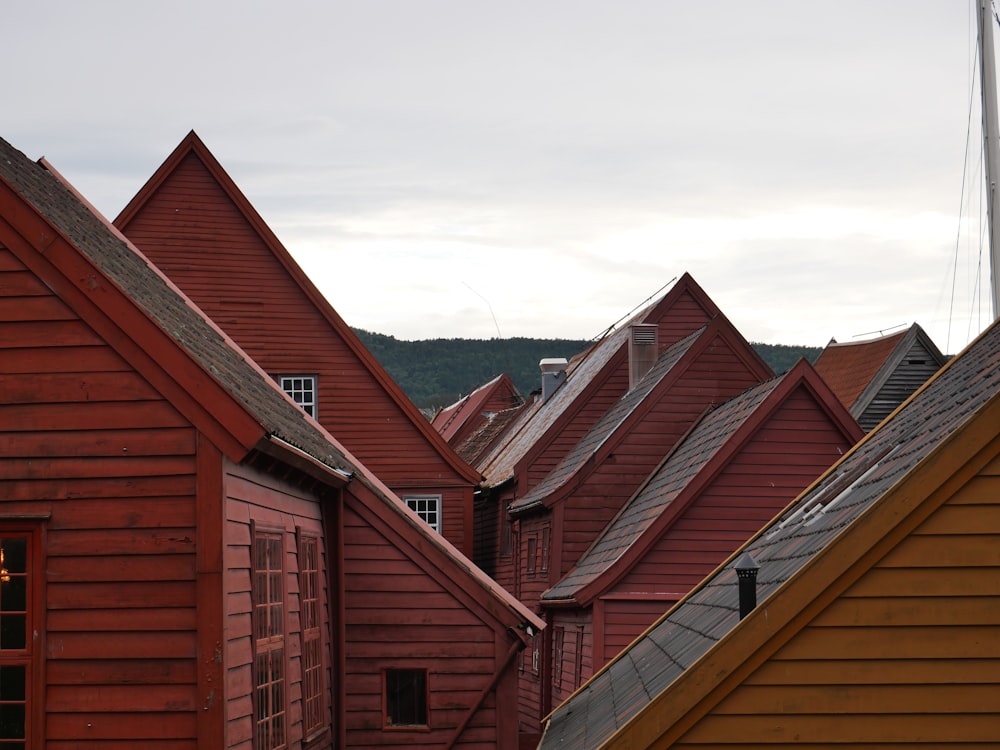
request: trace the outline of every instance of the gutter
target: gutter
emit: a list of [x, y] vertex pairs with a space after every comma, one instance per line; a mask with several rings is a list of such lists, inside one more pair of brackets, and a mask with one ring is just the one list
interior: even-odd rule
[[278, 460], [306, 474], [312, 478], [334, 488], [343, 488], [353, 479], [353, 473], [329, 465], [275, 435], [268, 433], [254, 446], [254, 450], [262, 454]]

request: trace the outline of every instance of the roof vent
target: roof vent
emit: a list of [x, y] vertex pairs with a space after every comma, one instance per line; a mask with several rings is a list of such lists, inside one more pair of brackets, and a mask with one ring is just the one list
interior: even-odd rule
[[658, 353], [658, 326], [654, 324], [635, 324], [630, 326], [629, 347], [629, 390], [633, 389], [644, 376], [649, 372], [656, 360]]
[[740, 616], [741, 620], [749, 614], [757, 605], [756, 590], [756, 579], [759, 567], [749, 552], [745, 552], [735, 564], [735, 568], [738, 579], [738, 589]]
[[566, 370], [569, 362], [564, 358], [542, 358], [539, 363], [542, 375], [542, 401], [544, 404], [566, 379], [567, 375]]

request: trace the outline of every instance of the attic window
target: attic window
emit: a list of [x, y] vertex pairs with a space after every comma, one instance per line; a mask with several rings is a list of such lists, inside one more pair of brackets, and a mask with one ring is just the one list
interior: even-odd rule
[[414, 511], [417, 515], [435, 531], [441, 534], [441, 495], [408, 495], [403, 497], [404, 501], [410, 509]]
[[289, 396], [310, 416], [315, 418], [317, 414], [316, 394], [317, 390], [317, 377], [313, 375], [297, 374], [293, 375], [279, 375], [275, 377], [283, 391]]

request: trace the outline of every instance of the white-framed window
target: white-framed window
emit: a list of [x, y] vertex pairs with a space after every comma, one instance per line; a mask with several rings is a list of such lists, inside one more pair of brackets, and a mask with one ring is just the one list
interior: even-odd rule
[[441, 495], [407, 495], [402, 498], [409, 508], [410, 508], [426, 523], [436, 532], [441, 533], [442, 529], [441, 518]]
[[315, 418], [317, 414], [317, 379], [316, 375], [295, 374], [293, 375], [280, 375], [276, 376], [279, 385], [306, 413]]

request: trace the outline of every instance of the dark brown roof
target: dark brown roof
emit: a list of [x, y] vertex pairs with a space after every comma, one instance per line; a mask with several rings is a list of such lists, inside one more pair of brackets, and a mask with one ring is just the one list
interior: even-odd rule
[[[730, 559], [737, 560], [747, 551], [758, 564], [758, 599], [762, 604], [786, 586], [818, 568], [807, 563], [820, 556], [836, 540], [851, 534], [859, 518], [873, 508], [953, 434], [1000, 397], [1000, 323], [995, 323], [978, 340], [942, 370], [896, 412]], [[654, 702], [684, 673], [739, 624], [736, 576], [732, 563], [722, 566], [552, 714], [539, 748], [597, 748]], [[783, 626], [778, 621], [768, 626], [769, 633]], [[995, 424], [985, 439], [998, 434]], [[890, 498], [902, 498], [906, 493], [891, 493]], [[768, 611], [759, 605], [757, 612]]]

